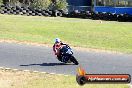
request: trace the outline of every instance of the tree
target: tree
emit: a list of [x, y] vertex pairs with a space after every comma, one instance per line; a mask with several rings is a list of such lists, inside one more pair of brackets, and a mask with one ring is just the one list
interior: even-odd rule
[[132, 1], [128, 1], [128, 6], [132, 7], [130, 6], [132, 6]]
[[50, 5], [52, 2], [51, 0], [33, 0], [30, 6], [34, 8], [47, 9]]

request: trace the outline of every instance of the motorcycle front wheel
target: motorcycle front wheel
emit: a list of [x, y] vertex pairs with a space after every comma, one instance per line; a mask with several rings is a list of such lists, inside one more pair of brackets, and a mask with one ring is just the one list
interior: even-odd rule
[[76, 60], [74, 56], [71, 56], [71, 61], [76, 65], [78, 65], [79, 64], [77, 60]]

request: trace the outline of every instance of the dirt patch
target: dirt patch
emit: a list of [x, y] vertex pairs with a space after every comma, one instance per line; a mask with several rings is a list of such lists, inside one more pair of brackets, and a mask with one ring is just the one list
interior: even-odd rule
[[[52, 74], [54, 75], [47, 73], [48, 74], [44, 73], [36, 73], [32, 71], [17, 70], [0, 68], [0, 88], [33, 88], [31, 87], [24, 87], [29, 85], [32, 83], [32, 86], [34, 85], [38, 85], [35, 83], [35, 84], [33, 83], [31, 82], [37, 81], [42, 82], [38, 80], [43, 80], [41, 81], [45, 80], [46, 82], [46, 80], [50, 81], [48, 80], [52, 81], [50, 80], [60, 81], [60, 77], [64, 78], [63, 77], [58, 75]], [[37, 86], [36, 88], [38, 88]]]
[[36, 74], [31, 72], [17, 71], [2, 69], [0, 69], [0, 88], [23, 88], [23, 86], [28, 84], [29, 81], [38, 79], [40, 77]]
[[8, 71], [4, 69], [0, 69], [0, 88], [8, 88], [17, 87], [18, 85], [18, 87], [26, 84], [30, 78], [27, 78], [31, 75], [29, 73], [25, 74], [23, 73], [25, 72], [18, 72]]

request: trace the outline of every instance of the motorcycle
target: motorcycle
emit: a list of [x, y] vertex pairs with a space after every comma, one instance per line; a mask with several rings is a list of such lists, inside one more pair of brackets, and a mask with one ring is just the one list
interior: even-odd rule
[[67, 45], [64, 45], [60, 50], [61, 58], [61, 62], [67, 63], [71, 63], [72, 62], [76, 65], [78, 65], [79, 64], [75, 57], [73, 56], [73, 52], [71, 48]]

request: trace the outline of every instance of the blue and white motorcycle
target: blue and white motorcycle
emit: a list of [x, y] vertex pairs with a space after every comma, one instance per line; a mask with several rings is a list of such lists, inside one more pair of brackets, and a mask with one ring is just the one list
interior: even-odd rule
[[60, 49], [61, 57], [61, 62], [67, 63], [71, 63], [72, 62], [76, 65], [78, 65], [79, 64], [75, 57], [73, 56], [73, 52], [71, 48], [67, 45], [65, 45]]

